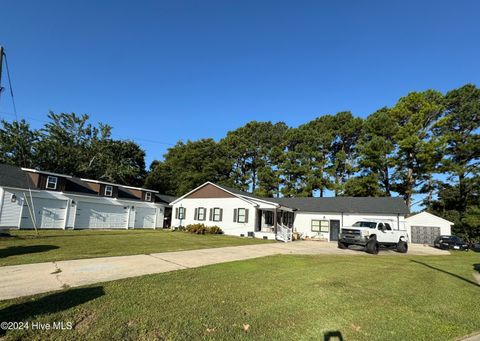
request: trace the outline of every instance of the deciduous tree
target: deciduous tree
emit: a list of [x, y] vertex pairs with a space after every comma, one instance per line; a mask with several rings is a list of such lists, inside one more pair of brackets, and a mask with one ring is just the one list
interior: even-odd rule
[[0, 135], [0, 162], [3, 163], [24, 167], [33, 167], [36, 165], [37, 151], [37, 145], [39, 138], [38, 131], [30, 129], [29, 125], [25, 120], [9, 122], [2, 120], [1, 122]]

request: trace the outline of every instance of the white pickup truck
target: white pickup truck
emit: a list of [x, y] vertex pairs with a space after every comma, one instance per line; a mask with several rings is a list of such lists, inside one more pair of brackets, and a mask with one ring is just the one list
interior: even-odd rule
[[395, 248], [398, 252], [405, 253], [408, 251], [408, 235], [406, 230], [393, 230], [391, 222], [383, 221], [358, 221], [351, 226], [342, 227], [339, 235], [338, 248], [345, 249], [352, 245], [359, 245], [365, 247], [366, 252], [373, 254], [377, 254], [381, 245], [383, 246]]

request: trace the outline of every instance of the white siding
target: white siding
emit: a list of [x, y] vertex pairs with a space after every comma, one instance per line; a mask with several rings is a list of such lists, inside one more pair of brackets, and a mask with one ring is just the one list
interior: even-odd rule
[[[23, 201], [23, 193], [15, 191], [10, 191], [5, 189], [3, 192], [2, 201], [0, 209], [0, 227], [9, 227], [7, 228], [19, 227], [20, 217], [22, 209]], [[16, 202], [11, 202], [12, 195], [16, 195]]]
[[[202, 223], [207, 226], [211, 226], [215, 225], [220, 227], [225, 234], [238, 236], [242, 234], [247, 237], [248, 232], [254, 232], [255, 220], [255, 206], [239, 198], [185, 198], [176, 203], [173, 207], [172, 216], [172, 227], [185, 226], [191, 224]], [[234, 210], [239, 208], [243, 208], [248, 209], [248, 223], [239, 223], [233, 221], [234, 215]], [[210, 208], [214, 208], [218, 207], [223, 209], [223, 216], [221, 222], [209, 221], [209, 214]], [[194, 216], [195, 208], [199, 207], [205, 207], [207, 210], [205, 221], [194, 220]], [[180, 207], [186, 208], [186, 218], [183, 220], [176, 219], [176, 209]]]
[[329, 232], [315, 232], [311, 230], [311, 224], [312, 220], [339, 220], [341, 225], [341, 215], [333, 213], [330, 214], [326, 213], [314, 213], [298, 212], [295, 214], [294, 227], [294, 231], [301, 233], [301, 237], [314, 237], [322, 239], [329, 240]]
[[324, 213], [302, 212], [298, 212], [295, 214], [294, 231], [301, 233], [304, 238], [305, 236], [312, 237], [316, 237], [321, 239], [330, 240], [330, 232], [315, 232], [311, 230], [311, 224], [312, 220], [340, 220], [340, 227], [346, 226], [350, 226], [359, 220], [376, 219], [376, 220], [381, 219], [390, 222], [393, 229], [397, 229], [397, 225], [399, 225], [401, 230], [405, 230], [405, 222], [404, 217], [399, 216], [399, 224], [397, 224], [397, 215], [386, 215], [360, 214], [350, 214], [344, 213], [342, 218], [342, 213]]

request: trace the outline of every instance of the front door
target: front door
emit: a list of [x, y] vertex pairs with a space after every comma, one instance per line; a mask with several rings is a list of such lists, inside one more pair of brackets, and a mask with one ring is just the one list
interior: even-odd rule
[[171, 227], [172, 209], [171, 207], [165, 207], [164, 212], [164, 219], [163, 228], [169, 228]]
[[263, 210], [257, 209], [256, 212], [256, 216], [255, 231], [257, 232], [261, 231], [262, 223]]
[[340, 220], [330, 220], [330, 241], [338, 241], [339, 231], [340, 233]]

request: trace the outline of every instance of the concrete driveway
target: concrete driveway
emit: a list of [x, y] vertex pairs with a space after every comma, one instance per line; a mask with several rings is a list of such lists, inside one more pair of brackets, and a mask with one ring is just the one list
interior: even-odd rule
[[[125, 278], [198, 267], [207, 265], [255, 258], [279, 254], [306, 254], [367, 255], [362, 250], [342, 250], [337, 248], [336, 243], [330, 243], [314, 241], [296, 241], [291, 243], [276, 243], [229, 247], [138, 255], [84, 259], [32, 264], [0, 267], [0, 300], [8, 299], [68, 288]], [[448, 255], [449, 252], [419, 245], [410, 245], [410, 249], [407, 255]], [[381, 251], [379, 255], [398, 256], [406, 256], [392, 251]]]

